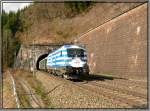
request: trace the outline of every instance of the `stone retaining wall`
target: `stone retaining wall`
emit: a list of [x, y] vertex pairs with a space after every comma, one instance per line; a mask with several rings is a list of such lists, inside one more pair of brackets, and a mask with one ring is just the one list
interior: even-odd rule
[[147, 3], [146, 3], [142, 5], [134, 9], [133, 9], [126, 13], [121, 15], [118, 17], [94, 29], [83, 35], [79, 38], [75, 40], [77, 42], [87, 44], [88, 56], [89, 61], [90, 69], [92, 73], [99, 73], [118, 74], [124, 76], [132, 76], [147, 77], [147, 37], [148, 39], [147, 30]]

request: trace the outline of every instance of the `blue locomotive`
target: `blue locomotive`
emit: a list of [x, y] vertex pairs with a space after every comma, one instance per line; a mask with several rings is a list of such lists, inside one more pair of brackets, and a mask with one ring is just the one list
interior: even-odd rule
[[39, 68], [45, 70], [47, 70], [49, 73], [61, 76], [68, 79], [72, 79], [77, 78], [82, 75], [89, 75], [89, 67], [87, 61], [87, 54], [86, 49], [76, 45], [65, 45], [63, 46], [51, 53], [44, 59], [39, 62]]

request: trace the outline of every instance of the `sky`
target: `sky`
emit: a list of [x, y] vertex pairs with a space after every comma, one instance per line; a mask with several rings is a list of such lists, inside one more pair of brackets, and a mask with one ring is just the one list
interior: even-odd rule
[[[18, 3], [14, 1], [10, 1], [12, 2], [10, 3], [7, 1], [5, 1], [5, 4], [3, 1], [3, 10], [8, 13], [11, 11], [17, 12], [18, 9], [21, 9], [25, 7], [25, 6], [29, 6], [31, 4], [31, 0], [29, 4], [29, 2], [27, 3], [23, 3], [26, 1]], [[7, 2], [7, 3], [6, 4], [6, 2]]]

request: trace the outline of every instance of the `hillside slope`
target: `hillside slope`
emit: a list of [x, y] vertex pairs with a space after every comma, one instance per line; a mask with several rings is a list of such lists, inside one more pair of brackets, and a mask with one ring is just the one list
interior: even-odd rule
[[23, 44], [24, 43], [33, 43], [33, 41], [36, 43], [41, 43], [62, 42], [67, 42], [71, 40], [74, 37], [80, 36], [83, 33], [113, 18], [141, 4], [139, 3], [95, 3], [86, 10], [83, 12], [73, 17], [66, 17], [65, 14], [69, 11], [65, 8], [64, 3], [34, 3], [34, 4], [28, 7], [22, 11], [22, 16], [24, 24], [26, 28], [22, 33], [20, 31], [17, 35], [17, 36]]

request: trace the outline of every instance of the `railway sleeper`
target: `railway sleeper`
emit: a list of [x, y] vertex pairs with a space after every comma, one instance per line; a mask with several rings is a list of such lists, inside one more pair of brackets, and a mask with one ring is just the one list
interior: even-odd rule
[[[139, 99], [137, 99], [137, 98], [130, 95], [122, 94], [121, 94], [117, 92], [112, 92], [112, 90], [104, 88], [105, 87], [96, 88], [98, 87], [90, 84], [86, 84], [84, 85], [90, 87], [91, 92], [92, 91], [95, 91], [97, 93], [102, 94], [107, 97], [108, 95], [109, 97], [110, 98], [114, 100], [120, 101], [120, 103], [122, 103], [129, 104], [127, 105], [134, 107], [132, 106], [137, 106], [135, 107], [139, 106], [139, 107], [143, 105], [147, 104], [147, 102], [144, 102]], [[110, 95], [112, 96], [109, 96]]]

